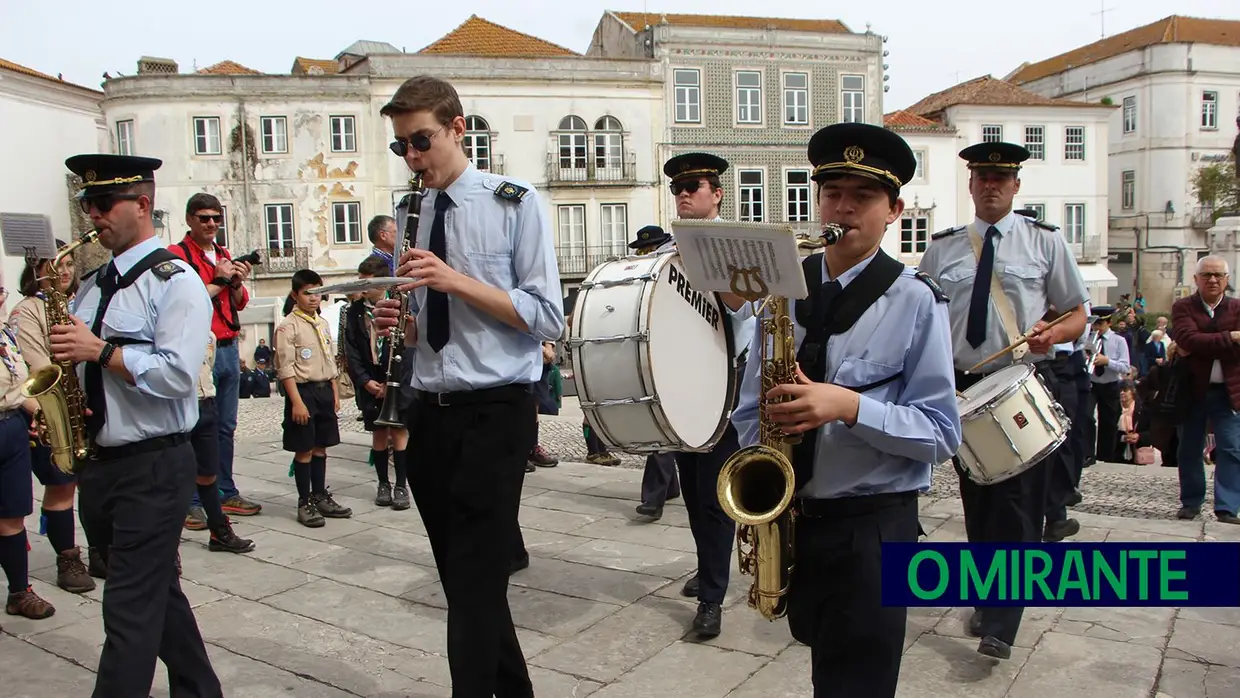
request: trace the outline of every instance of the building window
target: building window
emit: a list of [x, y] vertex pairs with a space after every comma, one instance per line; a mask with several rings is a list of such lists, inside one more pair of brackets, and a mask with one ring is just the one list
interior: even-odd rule
[[596, 179], [610, 181], [620, 180], [624, 178], [623, 163], [623, 138], [621, 121], [612, 116], [604, 116], [597, 120], [594, 126], [594, 163]]
[[1085, 230], [1085, 204], [1081, 203], [1065, 204], [1065, 213], [1063, 234], [1069, 244], [1082, 244]]
[[1045, 130], [1043, 126], [1025, 126], [1025, 147], [1030, 153], [1030, 160], [1045, 160]]
[[260, 124], [262, 147], [262, 153], [267, 154], [282, 154], [288, 152], [287, 141], [287, 121], [285, 117], [260, 117]]
[[786, 204], [786, 222], [805, 222], [810, 220], [811, 210], [810, 197], [811, 193], [810, 174], [808, 170], [789, 170], [785, 172]]
[[491, 170], [491, 154], [489, 124], [482, 118], [478, 116], [469, 116], [465, 118], [466, 126], [466, 132], [463, 139], [463, 147], [467, 156], [478, 170], [487, 171]]
[[623, 256], [628, 254], [627, 245], [627, 204], [602, 204], [601, 209], [601, 221], [602, 243], [604, 247], [604, 253], [610, 256]]
[[557, 243], [558, 251], [562, 254], [584, 256], [586, 243], [585, 214], [585, 206], [580, 204], [558, 206], [558, 238]]
[[1003, 142], [1003, 129], [1002, 125], [991, 125], [982, 125], [982, 142], [984, 143]]
[[1135, 96], [1130, 96], [1123, 99], [1122, 113], [1123, 123], [1123, 133], [1127, 134], [1136, 132], [1137, 123], [1136, 100]]
[[570, 115], [563, 118], [559, 124], [558, 143], [558, 150], [559, 168], [561, 172], [561, 179], [568, 181], [584, 181], [586, 177], [587, 157], [587, 138], [585, 121], [579, 117]]
[[330, 116], [331, 140], [331, 152], [356, 152], [355, 118], [351, 116]]
[[925, 167], [926, 150], [915, 150], [914, 153], [916, 165], [913, 177], [914, 180], [923, 180], [926, 178]]
[[332, 204], [334, 239], [335, 244], [358, 244], [362, 242], [360, 202], [336, 202]]
[[1064, 159], [1071, 161], [1085, 161], [1085, 156], [1084, 127], [1076, 126], [1065, 127], [1065, 142]]
[[227, 207], [221, 205], [221, 211], [222, 219], [217, 229], [217, 233], [215, 239], [216, 244], [226, 248], [228, 247], [228, 218]]
[[1217, 115], [1218, 117], [1218, 93], [1213, 91], [1203, 91], [1201, 99], [1201, 129], [1212, 130], [1218, 128]]
[[764, 172], [760, 170], [738, 170], [739, 219], [743, 222], [764, 222], [765, 218], [764, 213]]
[[1029, 203], [1023, 207], [1035, 213], [1035, 218], [1040, 221], [1045, 219], [1045, 204], [1037, 203]]
[[221, 155], [220, 126], [220, 119], [216, 117], [195, 117], [193, 121], [195, 140], [195, 155]]
[[864, 106], [865, 96], [865, 77], [861, 75], [842, 75], [841, 80], [841, 102], [843, 106], [842, 121], [847, 122], [864, 122], [865, 112]]
[[1122, 208], [1126, 210], [1130, 210], [1135, 208], [1135, 171], [1132, 170], [1122, 171], [1121, 180], [1121, 188]]
[[674, 74], [674, 85], [675, 121], [679, 123], [701, 123], [700, 112], [700, 71], [696, 69], [675, 69]]
[[783, 124], [788, 125], [808, 125], [808, 95], [809, 77], [808, 73], [784, 73], [783, 78]]
[[116, 121], [117, 145], [117, 155], [130, 156], [134, 155], [134, 144], [133, 140], [134, 124], [134, 120]]
[[735, 75], [736, 87], [737, 123], [744, 124], [762, 124], [762, 76], [760, 72], [754, 71], [737, 71]]
[[901, 237], [900, 248], [901, 254], [919, 254], [924, 253], [927, 247], [929, 236], [929, 219], [923, 216], [901, 217]]
[[269, 204], [264, 206], [268, 245], [268, 249], [273, 252], [286, 252], [285, 256], [290, 253], [294, 245], [293, 205], [289, 204]]

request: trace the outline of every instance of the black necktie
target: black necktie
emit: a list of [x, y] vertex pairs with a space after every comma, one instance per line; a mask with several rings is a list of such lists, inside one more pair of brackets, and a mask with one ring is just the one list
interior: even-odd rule
[[982, 253], [978, 265], [972, 292], [966, 330], [966, 339], [975, 350], [985, 341], [989, 308], [989, 294], [994, 264], [994, 248], [993, 239], [1000, 233], [993, 224], [988, 230], [984, 239]]
[[[446, 293], [427, 288], [427, 339], [432, 349], [437, 353], [446, 345], [450, 335], [448, 299]], [[446, 192], [440, 191], [436, 196], [434, 204], [435, 212], [429, 240], [429, 250], [447, 264], [445, 221], [445, 212], [452, 202]]]
[[[88, 361], [85, 368], [85, 387], [87, 406], [93, 413], [85, 419], [88, 436], [93, 440], [105, 423], [106, 413], [106, 401], [102, 381], [102, 366], [96, 361]], [[119, 277], [114, 261], [109, 263], [101, 274], [98, 284], [101, 296], [91, 330], [96, 336], [100, 336], [102, 321], [112, 297], [117, 290]]]
[[[1100, 335], [1098, 341], [1098, 353], [1102, 356], [1106, 356], [1105, 347], [1105, 335]], [[1097, 365], [1094, 369], [1094, 375], [1100, 377], [1104, 376], [1105, 370], [1105, 366]]]

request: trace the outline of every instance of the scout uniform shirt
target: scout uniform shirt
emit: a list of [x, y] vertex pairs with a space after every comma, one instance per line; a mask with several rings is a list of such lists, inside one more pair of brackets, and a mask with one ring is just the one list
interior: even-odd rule
[[14, 332], [6, 327], [0, 325], [0, 417], [7, 417], [9, 412], [20, 409], [25, 400], [21, 393], [22, 386], [29, 374]]
[[214, 334], [209, 333], [208, 336], [206, 356], [199, 372], [198, 381], [198, 399], [201, 401], [209, 398], [213, 398], [216, 394], [214, 383], [213, 371], [216, 346]]
[[329, 324], [320, 316], [307, 314], [295, 307], [277, 328], [275, 341], [278, 366], [277, 379], [281, 381], [293, 377], [296, 383], [323, 382], [336, 378], [338, 372]]
[[30, 370], [34, 371], [51, 363], [48, 347], [48, 339], [49, 331], [47, 326], [45, 301], [40, 294], [24, 298], [16, 304], [8, 321], [15, 335], [23, 356]]

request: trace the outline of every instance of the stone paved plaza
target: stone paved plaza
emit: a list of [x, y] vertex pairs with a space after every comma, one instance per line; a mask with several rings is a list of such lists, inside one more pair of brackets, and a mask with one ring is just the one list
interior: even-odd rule
[[[345, 410], [345, 443], [330, 452], [329, 480], [338, 501], [354, 509], [354, 517], [309, 530], [295, 522], [288, 455], [278, 449], [278, 400], [243, 401], [243, 435], [236, 451], [242, 492], [265, 503], [261, 516], [235, 520], [239, 534], [256, 540], [257, 550], [241, 556], [206, 551], [206, 532], [184, 532], [183, 584], [228, 697], [449, 696], [444, 603], [417, 510], [395, 512], [373, 506], [372, 472], [366, 462], [368, 440]], [[621, 467], [608, 468], [569, 462], [528, 475], [520, 519], [533, 564], [511, 578], [510, 601], [539, 698], [598, 697], [774, 698], [811, 695], [807, 648], [792, 641], [785, 622], [768, 623], [744, 605], [742, 595], [750, 580], [734, 573], [720, 638], [701, 643], [686, 633], [696, 607], [677, 593], [696, 564], [682, 501], [670, 502], [662, 520], [652, 524], [633, 521], [641, 472], [628, 457]], [[960, 609], [911, 609], [899, 693], [909, 698], [1089, 696], [1099, 698], [1233, 698], [1240, 695], [1240, 609], [1113, 609], [1029, 609], [1010, 661], [999, 663], [975, 654], [976, 640], [965, 638]], [[78, 597], [54, 588], [53, 556], [44, 538], [35, 535], [31, 562], [36, 588], [57, 606], [56, 616], [39, 622], [0, 615], [0, 696], [88, 696], [102, 640], [100, 590]], [[1124, 494], [1137, 509], [1133, 519], [1078, 512], [1084, 541], [1240, 540], [1240, 528], [1207, 521], [1168, 521], [1175, 505], [1174, 473], [1167, 469], [1105, 465], [1088, 473], [1083, 507], [1128, 508], [1099, 497], [1100, 483], [1148, 481], [1144, 496]], [[922, 522], [931, 540], [961, 540], [965, 531], [949, 473], [922, 502]], [[569, 411], [542, 424], [547, 447], [562, 450], [556, 434], [580, 436], [580, 416]], [[169, 695], [161, 667], [156, 676], [154, 696]]]

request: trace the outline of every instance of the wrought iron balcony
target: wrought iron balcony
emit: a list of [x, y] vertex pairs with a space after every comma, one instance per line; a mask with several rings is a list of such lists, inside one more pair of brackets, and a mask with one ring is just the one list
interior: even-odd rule
[[1081, 242], [1071, 243], [1068, 245], [1073, 249], [1077, 263], [1097, 263], [1101, 258], [1102, 235], [1098, 234], [1086, 234]]
[[614, 246], [584, 246], [562, 245], [556, 247], [559, 272], [561, 277], [582, 278], [600, 264], [610, 260], [627, 255], [631, 251], [624, 245], [618, 244]]
[[627, 153], [622, 161], [618, 162], [612, 159], [591, 157], [560, 157], [558, 152], [549, 152], [547, 156], [546, 169], [546, 178], [548, 187], [574, 187], [631, 186], [636, 184], [636, 157], [634, 153]]
[[1207, 230], [1213, 227], [1216, 209], [1212, 206], [1199, 206], [1192, 209], [1191, 216], [1191, 226], [1196, 230]]
[[305, 246], [288, 246], [277, 248], [268, 248], [263, 256], [262, 264], [255, 268], [256, 275], [264, 277], [283, 276], [290, 276], [298, 270], [309, 268], [309, 248]]

